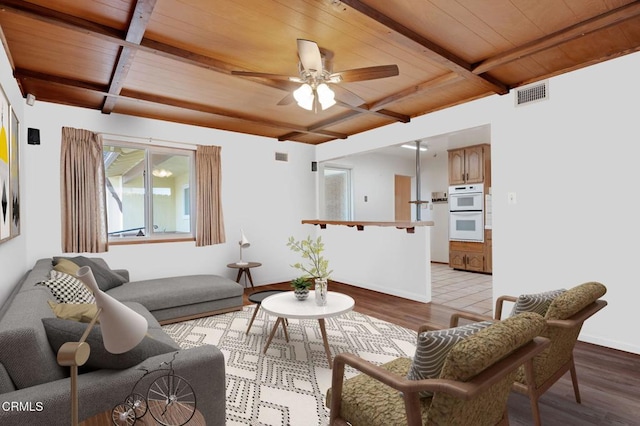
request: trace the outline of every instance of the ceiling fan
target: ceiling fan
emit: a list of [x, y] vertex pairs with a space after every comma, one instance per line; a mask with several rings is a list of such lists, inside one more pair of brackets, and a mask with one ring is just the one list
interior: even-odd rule
[[367, 67], [334, 72], [330, 70], [328, 52], [324, 50], [324, 54], [315, 42], [303, 39], [297, 39], [297, 46], [299, 61], [299, 76], [290, 76], [266, 73], [245, 71], [232, 71], [233, 75], [262, 78], [274, 80], [282, 80], [302, 84], [282, 99], [277, 105], [286, 105], [291, 103], [295, 100], [299, 106], [315, 113], [335, 105], [337, 101], [353, 106], [358, 106], [366, 103], [361, 97], [339, 85], [338, 83], [370, 80], [384, 78], [399, 75], [397, 64]]

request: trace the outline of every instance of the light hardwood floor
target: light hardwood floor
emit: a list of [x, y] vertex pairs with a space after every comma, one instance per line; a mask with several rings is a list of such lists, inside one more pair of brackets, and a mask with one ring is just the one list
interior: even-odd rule
[[[540, 399], [540, 408], [543, 426], [627, 425], [640, 426], [640, 355], [632, 354], [586, 343], [578, 342], [574, 354], [582, 400], [582, 404], [577, 404], [574, 399], [569, 374], [562, 378]], [[458, 308], [434, 302], [426, 304], [330, 281], [330, 290], [348, 294], [354, 298], [356, 311], [415, 330], [423, 323], [431, 323], [446, 328], [451, 314], [461, 309], [471, 310], [477, 313], [488, 306], [487, 312], [491, 313], [491, 301], [482, 303], [485, 298], [470, 304]], [[532, 417], [528, 398], [522, 395], [511, 393], [508, 406], [511, 426], [532, 425]], [[245, 304], [250, 304], [247, 298], [250, 292], [271, 289], [291, 289], [287, 283], [256, 287], [245, 291]], [[463, 294], [442, 303], [447, 303], [467, 297]], [[479, 277], [465, 276], [461, 278], [475, 279]], [[443, 294], [433, 296], [434, 301]], [[449, 282], [445, 285], [455, 285], [455, 282]], [[459, 306], [467, 302], [458, 301]], [[613, 309], [609, 306], [604, 309]]]

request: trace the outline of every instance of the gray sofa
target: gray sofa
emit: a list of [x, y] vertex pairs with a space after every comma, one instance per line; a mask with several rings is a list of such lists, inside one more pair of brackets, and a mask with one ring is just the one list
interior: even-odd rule
[[[225, 363], [223, 355], [216, 346], [205, 346], [183, 350], [161, 329], [160, 321], [164, 323], [242, 308], [243, 288], [233, 280], [213, 275], [195, 275], [125, 283], [106, 292], [144, 316], [149, 324], [148, 335], [154, 343], [167, 348], [168, 352], [148, 357], [136, 365], [118, 369], [101, 368], [80, 374], [78, 380], [79, 416], [81, 420], [111, 409], [134, 391], [146, 395], [146, 390], [156, 375], [150, 374], [141, 382], [136, 385], [146, 370], [156, 370], [165, 362], [173, 361], [175, 372], [191, 384], [197, 397], [197, 407], [209, 425], [225, 425]], [[47, 279], [53, 266], [51, 258], [39, 260], [17, 285], [0, 310], [0, 425], [49, 425], [70, 423], [70, 390], [69, 369], [58, 365], [55, 353], [49, 343], [43, 319], [56, 318], [47, 300], [55, 301], [49, 289], [35, 284]], [[114, 270], [123, 276], [128, 280], [128, 271]], [[93, 258], [105, 265], [101, 259]]]

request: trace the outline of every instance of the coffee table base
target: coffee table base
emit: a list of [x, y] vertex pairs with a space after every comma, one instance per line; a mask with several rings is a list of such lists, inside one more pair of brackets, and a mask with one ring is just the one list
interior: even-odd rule
[[[324, 347], [328, 362], [329, 368], [332, 369], [332, 359], [327, 336], [326, 332], [325, 319], [320, 317], [318, 320]], [[279, 325], [282, 325], [287, 343], [289, 342], [289, 338], [287, 329], [285, 324], [286, 318], [278, 317], [274, 325], [263, 350], [264, 355], [265, 354], [276, 332]]]

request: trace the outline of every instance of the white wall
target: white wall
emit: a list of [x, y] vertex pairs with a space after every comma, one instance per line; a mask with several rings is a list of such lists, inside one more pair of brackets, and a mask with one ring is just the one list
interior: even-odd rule
[[334, 280], [356, 286], [421, 302], [429, 302], [431, 298], [431, 263], [423, 261], [430, 258], [430, 226], [416, 227], [415, 232], [411, 234], [393, 227], [366, 226], [361, 232], [354, 227], [328, 225], [324, 230], [318, 231], [325, 246], [325, 254], [334, 272], [330, 277]]
[[[289, 266], [296, 258], [285, 245], [290, 234], [300, 238], [310, 232], [309, 226], [301, 225], [300, 221], [313, 216], [316, 209], [315, 192], [315, 177], [308, 167], [314, 156], [313, 146], [296, 143], [283, 143], [270, 139], [154, 120], [123, 116], [117, 114], [105, 115], [97, 111], [58, 105], [37, 101], [34, 107], [25, 107], [24, 127], [40, 128], [41, 145], [21, 145], [23, 165], [21, 172], [23, 204], [23, 233], [20, 253], [7, 256], [8, 244], [0, 245], [5, 281], [0, 284], [0, 292], [7, 293], [20, 275], [37, 259], [61, 254], [60, 176], [59, 167], [61, 128], [67, 126], [147, 138], [222, 146], [222, 197], [227, 243], [206, 247], [195, 247], [195, 242], [143, 244], [120, 246], [112, 245], [107, 253], [101, 254], [112, 267], [130, 269], [132, 280], [192, 273], [215, 273], [235, 279], [236, 270], [228, 269], [225, 264], [238, 260], [238, 243], [242, 226], [252, 246], [244, 251], [244, 259], [261, 262], [263, 266], [253, 271], [254, 282], [258, 285], [289, 280], [296, 274]], [[289, 162], [275, 162], [274, 157], [276, 151], [289, 153]]]
[[[491, 123], [493, 198], [493, 273], [494, 295], [527, 293], [572, 286], [591, 280], [600, 281], [608, 287], [607, 299], [610, 305], [587, 322], [581, 335], [582, 340], [640, 354], [640, 335], [634, 332], [629, 319], [640, 296], [637, 276], [635, 243], [640, 237], [640, 228], [633, 226], [634, 214], [640, 203], [630, 190], [634, 187], [640, 153], [637, 100], [640, 96], [640, 52], [554, 78], [550, 82], [550, 100], [520, 107], [513, 107], [513, 95], [493, 96], [417, 118], [408, 124], [395, 124], [350, 137], [347, 141], [334, 141], [318, 146], [316, 159], [321, 161], [375, 148]], [[517, 192], [517, 205], [507, 205], [507, 192]], [[632, 216], [623, 216], [627, 209]]]

